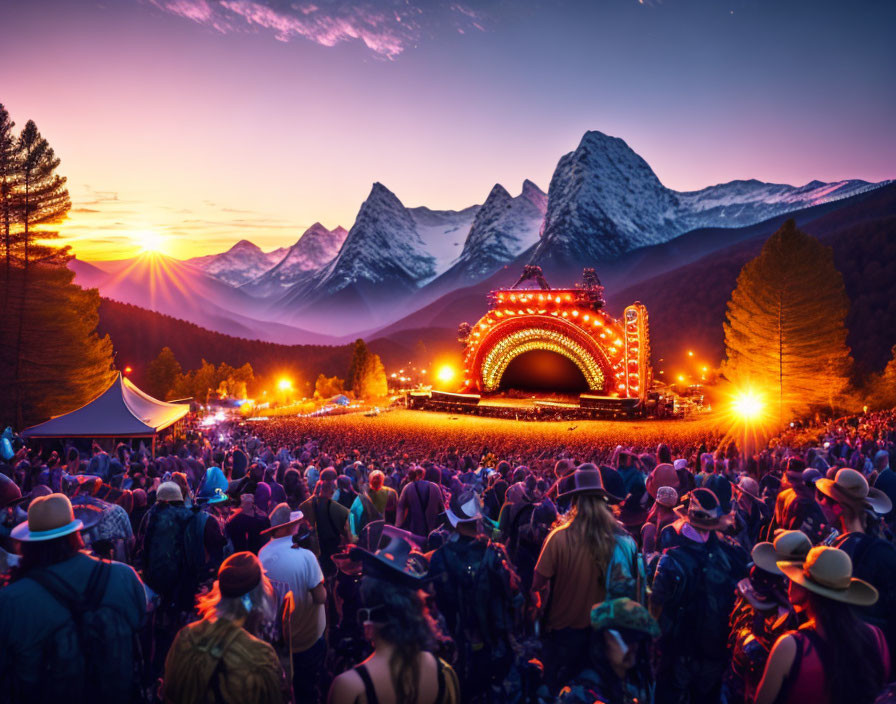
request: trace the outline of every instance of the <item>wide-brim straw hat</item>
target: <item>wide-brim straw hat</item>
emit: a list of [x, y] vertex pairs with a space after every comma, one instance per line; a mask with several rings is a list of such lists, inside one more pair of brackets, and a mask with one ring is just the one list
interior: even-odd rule
[[860, 579], [852, 577], [852, 563], [847, 553], [839, 549], [825, 546], [816, 546], [810, 551], [804, 563], [780, 561], [776, 564], [785, 577], [811, 592], [833, 600], [859, 606], [870, 606], [877, 602], [879, 595], [877, 589], [870, 584]]
[[834, 480], [822, 478], [817, 479], [815, 486], [818, 491], [837, 502], [855, 507], [863, 507], [868, 508], [880, 515], [885, 515], [893, 509], [892, 501], [883, 491], [870, 487], [865, 477], [859, 472], [850, 468], [843, 468], [836, 472]]
[[47, 496], [34, 499], [29, 506], [27, 521], [13, 528], [10, 535], [14, 539], [25, 542], [35, 542], [51, 540], [68, 535], [83, 529], [84, 525], [82, 521], [75, 518], [71, 502], [64, 494], [55, 493]]
[[755, 565], [767, 572], [778, 575], [783, 574], [777, 566], [777, 562], [803, 563], [812, 547], [810, 539], [805, 534], [798, 530], [779, 531], [772, 542], [759, 542], [752, 548], [751, 557]]
[[301, 521], [304, 517], [303, 511], [298, 510], [293, 512], [287, 503], [281, 503], [274, 508], [269, 517], [271, 523], [270, 527], [260, 532], [260, 535], [265, 535], [277, 530], [283, 528], [295, 525]]

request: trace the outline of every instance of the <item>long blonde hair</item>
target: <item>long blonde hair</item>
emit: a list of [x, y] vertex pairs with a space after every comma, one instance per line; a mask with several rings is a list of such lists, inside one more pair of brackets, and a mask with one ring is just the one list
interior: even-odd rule
[[590, 494], [581, 494], [573, 497], [571, 510], [559, 518], [555, 526], [564, 527], [574, 548], [584, 548], [589, 551], [599, 569], [601, 577], [605, 577], [610, 559], [616, 542], [617, 521], [601, 496]]

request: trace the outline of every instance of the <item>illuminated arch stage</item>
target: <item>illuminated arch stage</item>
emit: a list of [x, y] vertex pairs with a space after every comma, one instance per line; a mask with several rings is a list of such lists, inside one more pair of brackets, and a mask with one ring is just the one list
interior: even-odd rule
[[[583, 415], [624, 416], [642, 416], [646, 414], [651, 378], [647, 309], [638, 301], [626, 307], [621, 319], [615, 319], [604, 310], [603, 288], [592, 269], [585, 269], [584, 282], [573, 288], [550, 289], [538, 267], [527, 267], [515, 287], [493, 291], [489, 295], [490, 309], [473, 325], [461, 324], [458, 339], [464, 346], [463, 387], [458, 394], [435, 391], [411, 393], [410, 405], [423, 408], [441, 408], [492, 415], [488, 408], [520, 406], [509, 399], [495, 399], [496, 394], [504, 389], [521, 388], [533, 392], [527, 405], [560, 417], [579, 417]], [[536, 398], [548, 395], [578, 393], [578, 403], [558, 403]], [[518, 288], [520, 284], [532, 280], [536, 281], [540, 288]]]

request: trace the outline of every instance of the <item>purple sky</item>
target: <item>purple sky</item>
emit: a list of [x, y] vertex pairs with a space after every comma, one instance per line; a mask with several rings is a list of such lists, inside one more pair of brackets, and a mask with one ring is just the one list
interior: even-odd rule
[[350, 227], [373, 181], [381, 181], [407, 204], [454, 209], [481, 202], [497, 181], [516, 194], [527, 177], [546, 189], [557, 161], [591, 128], [621, 137], [649, 162], [665, 185], [685, 191], [740, 177], [791, 183], [848, 178], [879, 180], [896, 177], [896, 41], [896, 3], [811, 0], [639, 0], [402, 2], [238, 0], [14, 0], [0, 3], [0, 98], [20, 126], [31, 117], [56, 149], [76, 205], [64, 231], [84, 258], [131, 256], [144, 235], [164, 239], [164, 250], [181, 257], [217, 251], [246, 236], [266, 249], [292, 243], [312, 222]]

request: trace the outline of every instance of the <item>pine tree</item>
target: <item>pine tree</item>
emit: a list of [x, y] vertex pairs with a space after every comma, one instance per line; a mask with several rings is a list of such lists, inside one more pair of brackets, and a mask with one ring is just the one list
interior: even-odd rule
[[346, 380], [348, 384], [348, 389], [353, 391], [358, 395], [360, 380], [365, 366], [371, 354], [362, 338], [355, 340], [353, 354]]
[[727, 358], [723, 371], [726, 378], [740, 385], [755, 385], [769, 393], [776, 405], [780, 421], [811, 406], [832, 405], [846, 389], [851, 368], [850, 352], [846, 344], [847, 330], [844, 323], [849, 305], [841, 275], [834, 266], [832, 250], [796, 228], [794, 220], [788, 220], [765, 244], [760, 254], [743, 267], [728, 305], [725, 339]]
[[18, 144], [13, 131], [14, 124], [4, 106], [0, 103], [0, 234], [2, 234], [4, 252], [5, 284], [3, 294], [2, 309], [7, 310], [9, 295], [8, 287], [11, 279], [10, 272], [12, 260], [14, 214], [13, 216], [12, 198], [20, 166]]
[[[59, 236], [50, 227], [64, 218], [71, 206], [64, 178], [55, 173], [60, 161], [30, 120], [16, 140], [11, 172], [7, 174], [5, 210], [3, 222], [4, 246], [9, 242], [8, 261], [0, 271], [6, 302], [0, 320], [0, 338], [5, 342], [0, 348], [0, 418], [18, 428], [79, 407], [101, 392], [113, 380], [111, 341], [97, 335], [99, 296], [96, 290], [85, 291], [73, 283], [74, 275], [66, 266], [71, 257], [67, 248], [52, 247], [44, 242]], [[10, 227], [8, 241], [4, 230], [8, 212]], [[5, 144], [8, 148], [11, 133], [7, 128]]]
[[171, 349], [167, 346], [162, 349], [157, 357], [148, 365], [146, 375], [146, 391], [154, 397], [165, 400], [169, 398], [179, 376], [182, 372], [182, 368]]

